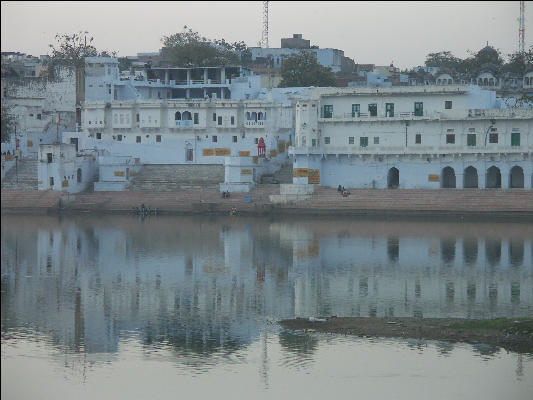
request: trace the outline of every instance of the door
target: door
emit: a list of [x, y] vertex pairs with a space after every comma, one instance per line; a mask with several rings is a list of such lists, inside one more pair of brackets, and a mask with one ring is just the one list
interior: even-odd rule
[[394, 103], [386, 103], [386, 116], [389, 117], [394, 117]]
[[414, 107], [414, 115], [417, 116], [423, 116], [423, 103], [421, 102], [415, 102]]

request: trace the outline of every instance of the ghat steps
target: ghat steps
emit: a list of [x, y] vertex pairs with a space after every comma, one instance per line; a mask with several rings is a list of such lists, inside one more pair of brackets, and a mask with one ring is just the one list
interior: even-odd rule
[[38, 161], [31, 159], [22, 159], [17, 161], [17, 165], [10, 168], [1, 184], [1, 190], [37, 190], [38, 186]]

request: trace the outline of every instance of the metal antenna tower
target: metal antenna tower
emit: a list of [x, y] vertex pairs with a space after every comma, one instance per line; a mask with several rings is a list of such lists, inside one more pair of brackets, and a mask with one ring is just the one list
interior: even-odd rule
[[263, 25], [262, 38], [261, 43], [263, 48], [269, 48], [269, 41], [268, 37], [269, 31], [269, 17], [268, 13], [269, 5], [269, 1], [263, 1]]
[[524, 14], [525, 8], [525, 3], [524, 1], [520, 1], [520, 7], [519, 28], [519, 51], [524, 53], [525, 49], [525, 18]]

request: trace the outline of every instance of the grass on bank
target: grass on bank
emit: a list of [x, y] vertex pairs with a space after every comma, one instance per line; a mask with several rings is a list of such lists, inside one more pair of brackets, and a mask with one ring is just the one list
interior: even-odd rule
[[486, 329], [502, 331], [507, 333], [514, 334], [520, 333], [523, 334], [533, 334], [533, 319], [520, 318], [516, 319], [498, 318], [499, 319], [483, 320], [470, 320], [450, 325], [451, 328], [460, 329]]

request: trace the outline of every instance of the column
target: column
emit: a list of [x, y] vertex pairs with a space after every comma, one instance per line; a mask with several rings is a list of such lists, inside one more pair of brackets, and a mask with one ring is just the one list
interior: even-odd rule
[[208, 84], [208, 69], [206, 68], [204, 68], [204, 84]]
[[187, 69], [187, 85], [191, 85], [191, 70], [189, 69]]
[[222, 67], [221, 72], [221, 84], [225, 84], [226, 83], [225, 78], [225, 67]]
[[165, 70], [165, 84], [169, 84], [169, 70]]
[[509, 189], [510, 185], [509, 187], [510, 182], [509, 175], [510, 170], [509, 169], [506, 165], [501, 164], [500, 168], [501, 180], [501, 188], [502, 190], [507, 189]]

